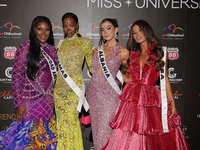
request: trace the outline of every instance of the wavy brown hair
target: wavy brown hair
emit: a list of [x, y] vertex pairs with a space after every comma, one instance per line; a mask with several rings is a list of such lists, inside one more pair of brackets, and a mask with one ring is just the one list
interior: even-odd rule
[[140, 29], [143, 33], [146, 38], [147, 42], [151, 44], [155, 43], [156, 45], [154, 49], [153, 48], [153, 52], [155, 52], [157, 57], [158, 57], [158, 60], [154, 62], [157, 71], [161, 70], [164, 66], [164, 61], [162, 60], [164, 53], [162, 47], [162, 45], [160, 41], [156, 35], [155, 34], [152, 28], [149, 24], [149, 23], [143, 20], [136, 20], [132, 25], [130, 29], [130, 33], [129, 38], [127, 44], [127, 49], [130, 51], [136, 51], [140, 50], [140, 44], [135, 41], [133, 37], [133, 34], [132, 30], [133, 26], [138, 25]]

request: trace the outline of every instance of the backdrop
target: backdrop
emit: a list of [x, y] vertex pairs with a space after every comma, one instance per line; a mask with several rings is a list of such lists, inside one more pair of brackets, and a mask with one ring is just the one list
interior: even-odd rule
[[[200, 31], [199, 29], [200, 25], [200, 0], [72, 0], [36, 0], [32, 1], [22, 0], [0, 0], [0, 130], [1, 130], [8, 126], [14, 117], [12, 90], [11, 87], [11, 80], [13, 59], [17, 48], [20, 44], [28, 39], [28, 35], [31, 23], [34, 17], [41, 15], [49, 17], [52, 22], [54, 34], [55, 42], [63, 38], [61, 18], [64, 13], [69, 12], [75, 13], [79, 18], [79, 31], [81, 35], [93, 39], [93, 46], [96, 47], [99, 40], [99, 25], [102, 19], [109, 17], [110, 18], [117, 18], [119, 25], [119, 34], [118, 38], [121, 45], [126, 46], [130, 27], [133, 22], [139, 19], [143, 19], [149, 22], [156, 34], [161, 40], [164, 46], [168, 46], [169, 68], [169, 78], [172, 85], [174, 99], [175, 99], [178, 112], [182, 118], [183, 126], [183, 131], [190, 145], [193, 150], [200, 150], [200, 145], [199, 141], [200, 129], [200, 59], [199, 39]], [[88, 139], [90, 127], [83, 131], [83, 134], [85, 150], [93, 149], [92, 144]], [[90, 77], [87, 72], [87, 68], [84, 66], [84, 79], [87, 86], [91, 78]]]

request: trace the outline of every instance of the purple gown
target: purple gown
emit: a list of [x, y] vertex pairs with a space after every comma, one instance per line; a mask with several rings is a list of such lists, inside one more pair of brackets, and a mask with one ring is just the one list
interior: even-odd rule
[[[56, 149], [56, 129], [55, 127], [56, 123], [54, 117], [53, 110], [54, 106], [53, 99], [53, 87], [54, 85], [48, 63], [45, 57], [40, 53], [40, 58], [37, 63], [39, 69], [35, 76], [35, 81], [28, 79], [26, 72], [27, 68], [27, 56], [29, 49], [30, 45], [30, 41], [26, 41], [20, 45], [16, 52], [16, 56], [14, 60], [13, 70], [12, 77], [12, 87], [13, 91], [14, 103], [15, 108], [25, 106], [28, 116], [23, 116], [22, 123], [18, 123], [15, 119], [12, 123], [6, 130], [0, 132], [0, 149], [6, 150], [10, 149], [14, 150], [28, 149], [39, 149], [44, 146], [47, 149]], [[57, 61], [56, 48], [48, 43], [40, 43], [43, 49], [51, 58], [57, 67]]]
[[[93, 69], [92, 78], [89, 85], [87, 92], [87, 97], [90, 107], [91, 122], [93, 138], [94, 145], [94, 149], [97, 150], [101, 149], [106, 143], [111, 133], [112, 129], [109, 125], [109, 121], [110, 123], [114, 117], [120, 101], [119, 96], [116, 92], [107, 81], [102, 72], [100, 72], [101, 68], [98, 57], [98, 51], [94, 53], [93, 60], [92, 59]], [[121, 62], [118, 56], [120, 52], [120, 48], [117, 43], [117, 45], [111, 49], [111, 55], [107, 58], [106, 59], [106, 63], [112, 76], [115, 78], [121, 64]]]

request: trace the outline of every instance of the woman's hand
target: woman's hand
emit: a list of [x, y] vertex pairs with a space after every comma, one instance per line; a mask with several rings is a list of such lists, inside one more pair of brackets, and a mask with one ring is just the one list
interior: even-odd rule
[[[165, 75], [166, 85], [166, 91], [167, 97], [170, 101], [171, 99], [171, 104], [170, 104], [172, 112], [173, 113], [169, 116], [171, 117], [175, 115], [173, 114], [177, 114], [177, 112], [174, 99], [173, 97], [171, 85], [168, 77], [168, 73], [169, 72], [165, 71]], [[166, 65], [165, 66], [167, 71], [168, 69], [168, 58], [166, 61]]]
[[170, 117], [171, 117], [175, 114], [177, 114], [177, 109], [176, 111], [175, 103], [173, 101], [171, 104], [172, 115], [171, 113]]
[[22, 117], [26, 115], [27, 115], [26, 108], [27, 107], [23, 106], [21, 107], [17, 107], [15, 110], [15, 111], [17, 122], [21, 122], [22, 121]]

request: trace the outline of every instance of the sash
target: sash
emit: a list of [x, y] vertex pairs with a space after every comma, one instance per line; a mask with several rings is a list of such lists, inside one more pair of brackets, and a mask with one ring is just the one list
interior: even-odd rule
[[162, 119], [162, 123], [163, 131], [165, 132], [169, 132], [168, 126], [167, 115], [168, 104], [167, 102], [166, 87], [165, 73], [166, 69], [166, 64], [167, 47], [165, 46], [163, 46], [164, 55], [162, 60], [165, 62], [165, 64], [163, 68], [160, 72], [160, 81], [161, 91], [162, 107], [161, 105], [162, 113], [161, 111]]
[[124, 82], [122, 74], [120, 70], [119, 70], [116, 76], [117, 78], [121, 83], [123, 85]]
[[42, 47], [40, 47], [41, 51], [41, 52], [46, 59], [48, 63], [50, 70], [53, 82], [55, 85], [55, 82], [57, 74], [56, 66], [54, 62], [48, 54], [44, 51]]
[[[89, 109], [89, 105], [85, 97], [85, 85], [83, 81], [83, 86], [82, 90], [78, 87], [74, 81], [72, 80], [63, 67], [59, 60], [59, 57], [58, 60], [58, 66], [60, 71], [63, 78], [70, 87], [76, 94], [79, 98], [79, 101], [77, 109], [80, 113], [81, 112], [82, 104], [86, 111], [90, 110]], [[58, 49], [59, 49], [63, 41], [64, 40], [60, 40], [58, 44]]]
[[[98, 48], [98, 53], [99, 61], [101, 65], [103, 73], [105, 77], [109, 83], [113, 88], [119, 95], [121, 94], [121, 90], [117, 84], [115, 80], [109, 70], [106, 64], [106, 61], [103, 49], [99, 47]], [[118, 71], [118, 75], [119, 77], [121, 72], [119, 73]], [[120, 78], [122, 79], [122, 74]]]

